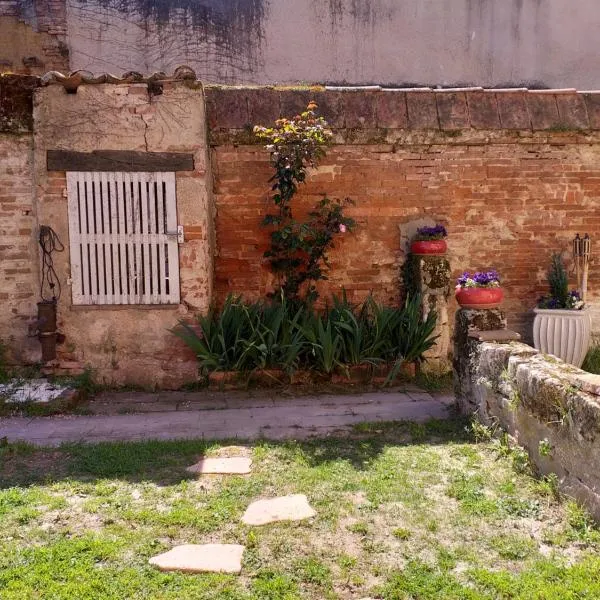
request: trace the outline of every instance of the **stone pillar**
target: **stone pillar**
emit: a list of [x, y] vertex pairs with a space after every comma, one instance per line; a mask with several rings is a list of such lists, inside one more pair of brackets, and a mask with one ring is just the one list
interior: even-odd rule
[[433, 310], [437, 315], [437, 325], [434, 333], [439, 336], [434, 346], [424, 354], [426, 361], [422, 367], [424, 371], [447, 372], [450, 367], [449, 355], [450, 347], [450, 333], [448, 313], [448, 300], [450, 292], [450, 283], [451, 277], [449, 260], [444, 256], [437, 256], [409, 255], [407, 262], [406, 285], [408, 293], [415, 292], [420, 293], [422, 300], [422, 312], [424, 319]]
[[[477, 362], [474, 358], [474, 354], [478, 351], [479, 342], [485, 339], [503, 338], [507, 332], [507, 323], [504, 313], [498, 309], [485, 309], [481, 310], [469, 309], [459, 309], [455, 316], [453, 368], [454, 380], [454, 389], [457, 404], [461, 413], [470, 414], [476, 410], [476, 404], [472, 387], [477, 378], [475, 371]], [[518, 339], [519, 335], [509, 332], [512, 339]], [[484, 335], [486, 331], [489, 335]]]

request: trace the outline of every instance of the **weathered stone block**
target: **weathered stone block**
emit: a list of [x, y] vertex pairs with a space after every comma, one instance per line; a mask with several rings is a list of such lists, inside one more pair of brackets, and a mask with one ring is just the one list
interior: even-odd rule
[[531, 129], [531, 122], [525, 100], [525, 92], [502, 92], [496, 94], [501, 125], [504, 129]]
[[436, 101], [435, 96], [433, 92], [407, 92], [406, 96], [407, 104], [408, 121], [410, 129], [439, 129], [439, 125]]
[[584, 99], [581, 94], [574, 93], [572, 94], [560, 94], [556, 95], [556, 100], [561, 124], [565, 127], [573, 129], [579, 129], [586, 130], [590, 128], [590, 124]]
[[478, 129], [499, 129], [501, 126], [500, 119], [496, 97], [495, 93], [485, 92], [470, 92], [466, 94], [470, 123], [471, 127]]
[[526, 97], [529, 114], [533, 130], [543, 130], [555, 128], [559, 128], [561, 125], [556, 98], [553, 94], [541, 93], [528, 93]]
[[345, 92], [344, 103], [345, 101], [345, 126], [348, 128], [377, 128], [376, 100], [378, 96], [382, 92], [355, 92]]
[[584, 98], [586, 107], [589, 120], [590, 127], [595, 130], [600, 129], [600, 93], [588, 93], [580, 95]]
[[404, 129], [408, 127], [408, 117], [406, 101], [406, 94], [402, 92], [382, 92], [377, 95], [377, 124], [379, 128], [390, 129]]
[[206, 87], [205, 91], [207, 119], [210, 128], [232, 129], [239, 128], [243, 128], [250, 124], [247, 101], [247, 90], [239, 88]]
[[306, 107], [313, 98], [313, 92], [307, 89], [287, 89], [278, 91], [280, 98], [280, 117], [291, 118], [306, 110]]
[[440, 92], [435, 94], [440, 126], [444, 130], [453, 130], [468, 129], [470, 125], [465, 92]]
[[266, 87], [255, 89], [251, 88], [246, 91], [246, 98], [248, 105], [248, 123], [253, 126], [257, 125], [272, 126], [275, 120], [279, 119], [280, 113], [280, 99], [279, 94], [275, 89]]
[[[460, 381], [464, 394], [459, 398], [460, 408], [474, 410], [482, 422], [502, 429], [526, 449], [537, 470], [543, 474], [553, 473], [558, 476], [560, 488], [586, 506], [596, 519], [600, 520], [600, 476], [596, 467], [600, 462], [600, 399], [580, 389], [583, 382], [596, 383], [589, 375], [553, 357], [541, 354], [531, 347], [518, 343], [503, 344], [491, 343], [478, 343], [474, 351], [463, 355], [464, 364], [462, 373], [467, 379]], [[540, 450], [542, 440], [547, 451]]]
[[317, 105], [317, 114], [323, 117], [331, 128], [336, 129], [342, 129], [345, 125], [345, 100], [346, 95], [344, 92], [330, 91], [317, 91], [311, 94], [311, 100], [315, 101]]

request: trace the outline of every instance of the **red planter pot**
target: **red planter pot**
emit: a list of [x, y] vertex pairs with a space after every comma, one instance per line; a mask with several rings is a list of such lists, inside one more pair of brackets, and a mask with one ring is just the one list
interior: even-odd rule
[[456, 299], [459, 305], [464, 308], [479, 309], [486, 309], [499, 307], [504, 297], [502, 288], [475, 288], [457, 288], [455, 293]]
[[417, 241], [411, 242], [411, 253], [419, 255], [444, 255], [447, 250], [447, 245], [446, 240], [442, 239], [440, 240]]

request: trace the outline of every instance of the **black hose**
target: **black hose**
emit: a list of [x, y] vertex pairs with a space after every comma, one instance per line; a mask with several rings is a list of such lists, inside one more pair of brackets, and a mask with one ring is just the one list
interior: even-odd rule
[[[49, 226], [41, 225], [39, 235], [39, 242], [42, 252], [42, 261], [41, 274], [40, 295], [42, 300], [48, 302], [48, 301], [57, 302], [61, 295], [61, 285], [53, 264], [52, 252], [64, 252], [64, 246], [53, 229]], [[51, 298], [43, 293], [48, 289], [51, 294]]]

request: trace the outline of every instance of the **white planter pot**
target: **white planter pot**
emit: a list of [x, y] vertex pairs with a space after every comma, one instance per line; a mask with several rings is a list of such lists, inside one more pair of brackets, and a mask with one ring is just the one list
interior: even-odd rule
[[570, 364], [581, 367], [589, 348], [591, 336], [591, 317], [588, 310], [536, 309], [533, 327], [534, 347], [542, 352], [555, 356]]

